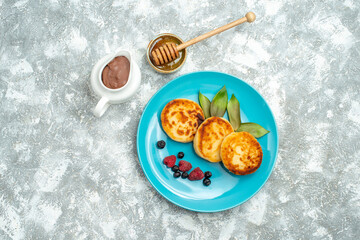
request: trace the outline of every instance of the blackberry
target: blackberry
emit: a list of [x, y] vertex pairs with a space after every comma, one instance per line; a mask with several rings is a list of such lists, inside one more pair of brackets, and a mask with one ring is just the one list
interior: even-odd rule
[[173, 172], [175, 172], [179, 171], [179, 166], [175, 165], [171, 168]]
[[184, 153], [183, 152], [179, 152], [177, 156], [180, 160], [181, 159], [184, 157]]
[[204, 173], [205, 177], [206, 178], [210, 178], [212, 175], [213, 174], [209, 171], [207, 171]]
[[205, 186], [209, 186], [211, 184], [211, 180], [207, 178], [206, 177], [203, 181], [203, 183]]
[[161, 140], [157, 142], [157, 147], [161, 149], [163, 149], [164, 148], [166, 144], [165, 141]]
[[183, 172], [181, 176], [183, 179], [184, 179], [188, 178], [189, 174], [187, 172]]

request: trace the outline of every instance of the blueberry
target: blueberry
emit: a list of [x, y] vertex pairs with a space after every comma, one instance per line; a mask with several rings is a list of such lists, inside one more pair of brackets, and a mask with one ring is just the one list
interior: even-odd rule
[[163, 149], [164, 148], [166, 144], [165, 141], [161, 140], [157, 142], [157, 144], [158, 148]]
[[171, 168], [173, 172], [175, 172], [179, 171], [179, 167], [176, 165], [175, 165]]
[[178, 158], [182, 159], [184, 157], [184, 153], [183, 152], [179, 152], [177, 156]]
[[181, 173], [178, 171], [176, 173], [175, 171], [173, 175], [176, 179], [177, 178], [181, 176]]
[[203, 181], [203, 183], [205, 186], [209, 186], [211, 184], [211, 180], [207, 178], [206, 177]]
[[188, 178], [189, 174], [187, 172], [183, 172], [181, 176], [183, 179], [184, 179]]
[[209, 179], [212, 175], [213, 174], [209, 171], [206, 171], [204, 174], [205, 178]]

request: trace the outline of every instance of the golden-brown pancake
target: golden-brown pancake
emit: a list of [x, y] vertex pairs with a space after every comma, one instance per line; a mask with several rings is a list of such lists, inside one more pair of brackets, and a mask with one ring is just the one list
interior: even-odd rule
[[234, 132], [233, 128], [230, 123], [226, 119], [219, 117], [210, 117], [203, 122], [196, 133], [193, 144], [194, 144], [194, 149], [197, 154], [201, 157], [211, 162], [217, 162], [221, 161], [220, 154], [220, 150], [221, 144], [224, 138], [230, 133]]
[[161, 121], [163, 129], [170, 138], [176, 141], [181, 142], [191, 142], [193, 139], [199, 126], [204, 119], [204, 114], [200, 106], [196, 102], [186, 99], [176, 99], [171, 101], [166, 105], [162, 111], [161, 116]]
[[221, 145], [221, 158], [225, 167], [231, 172], [238, 175], [245, 175], [250, 174], [256, 171], [260, 167], [262, 160], [263, 153], [260, 145], [256, 139], [248, 132], [235, 132], [228, 135], [223, 141]]

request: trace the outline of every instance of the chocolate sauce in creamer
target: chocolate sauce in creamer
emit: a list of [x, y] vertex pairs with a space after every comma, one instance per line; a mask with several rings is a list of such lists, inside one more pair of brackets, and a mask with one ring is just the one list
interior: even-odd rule
[[122, 87], [127, 83], [129, 79], [130, 69], [130, 63], [128, 59], [126, 57], [122, 56], [117, 56], [119, 57], [116, 57], [105, 66], [102, 73], [102, 78], [103, 84], [107, 87], [111, 89], [117, 89]]

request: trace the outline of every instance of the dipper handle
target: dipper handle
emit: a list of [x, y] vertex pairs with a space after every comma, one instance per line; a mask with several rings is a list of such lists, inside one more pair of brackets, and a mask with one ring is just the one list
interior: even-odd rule
[[253, 12], [249, 12], [245, 15], [246, 16], [239, 19], [225, 25], [206, 33], [202, 35], [192, 39], [182, 44], [181, 44], [176, 47], [178, 51], [180, 51], [185, 48], [196, 43], [215, 35], [231, 28], [246, 22], [252, 23], [256, 18], [256, 16]]

